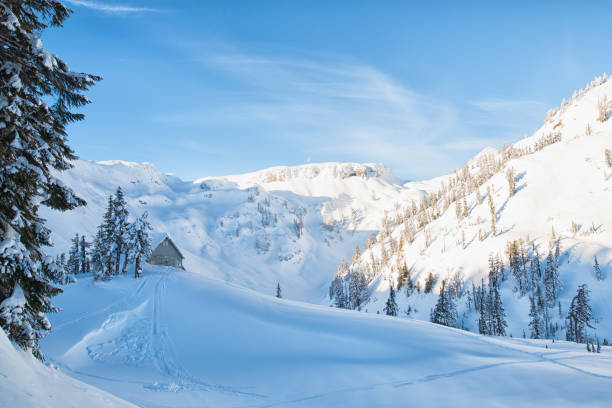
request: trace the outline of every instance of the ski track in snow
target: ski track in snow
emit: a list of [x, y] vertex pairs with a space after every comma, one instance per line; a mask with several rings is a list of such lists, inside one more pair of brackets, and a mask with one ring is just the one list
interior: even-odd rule
[[[341, 394], [347, 394], [372, 390], [383, 387], [389, 387], [400, 388], [409, 386], [438, 380], [451, 378], [476, 372], [500, 367], [513, 365], [547, 363], [554, 364], [572, 370], [581, 374], [593, 377], [612, 381], [612, 376], [594, 373], [548, 357], [547, 356], [567, 353], [567, 351], [551, 352], [547, 353], [537, 352], [531, 352], [507, 345], [501, 344], [496, 339], [483, 336], [478, 336], [458, 330], [455, 330], [460, 334], [474, 338], [474, 337], [480, 341], [504, 349], [525, 354], [533, 358], [528, 360], [506, 361], [497, 363], [487, 364], [436, 374], [432, 374], [414, 379], [398, 380], [354, 387], [342, 388], [323, 393], [318, 393], [304, 396], [294, 399], [286, 400], [259, 405], [249, 405], [249, 407], [265, 408], [290, 404], [295, 404], [307, 401], [325, 398], [332, 395]], [[565, 358], [576, 358], [577, 356]], [[611, 360], [612, 358], [604, 358]]]
[[169, 276], [166, 274], [160, 276], [155, 287], [154, 301], [152, 315], [152, 328], [150, 340], [156, 367], [163, 374], [174, 381], [167, 384], [162, 384], [158, 383], [145, 385], [145, 388], [155, 391], [160, 390], [162, 391], [167, 390], [178, 391], [184, 389], [210, 391], [214, 391], [232, 394], [238, 396], [244, 396], [262, 398], [266, 398], [265, 395], [241, 391], [228, 386], [211, 384], [193, 375], [186, 369], [179, 362], [168, 334], [167, 326], [163, 324], [162, 313], [162, 304], [165, 298], [166, 286]]
[[95, 316], [107, 314], [112, 311], [112, 312], [116, 312], [112, 309], [119, 305], [131, 305], [133, 300], [139, 296], [149, 280], [145, 280], [140, 284], [135, 292], [130, 296], [126, 300], [125, 298], [117, 300], [104, 308], [96, 311], [84, 314], [80, 316], [75, 319], [53, 326], [53, 330], [60, 330], [64, 327], [66, 327]]

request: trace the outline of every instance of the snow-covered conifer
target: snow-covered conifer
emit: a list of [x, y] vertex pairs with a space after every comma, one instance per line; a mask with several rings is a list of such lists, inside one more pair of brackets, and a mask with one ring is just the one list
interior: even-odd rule
[[569, 323], [567, 331], [567, 337], [569, 341], [581, 342], [586, 341], [586, 335], [585, 331], [587, 327], [594, 328], [590, 323], [592, 315], [592, 310], [589, 301], [589, 291], [587, 286], [584, 284], [578, 287], [577, 292], [570, 304], [567, 317]]
[[557, 295], [561, 285], [558, 272], [557, 263], [554, 258], [553, 254], [550, 251], [546, 259], [544, 275], [544, 281], [546, 300], [548, 308], [552, 307], [556, 304]]
[[137, 278], [141, 276], [142, 272], [141, 263], [149, 258], [152, 250], [150, 233], [152, 228], [148, 220], [148, 213], [144, 212], [141, 216], [137, 218], [134, 222], [128, 225], [126, 233], [128, 239], [125, 245], [127, 253], [126, 257], [126, 261], [134, 262], [135, 266], [134, 273], [134, 277]]
[[278, 298], [282, 298], [281, 287], [280, 288], [280, 283], [277, 283], [276, 293], [276, 297]]
[[507, 327], [506, 316], [505, 311], [503, 307], [500, 294], [498, 289], [494, 287], [492, 290], [492, 311], [491, 309], [493, 325], [492, 330], [494, 335], [501, 336], [506, 336], [505, 328]]
[[66, 127], [69, 123], [83, 119], [83, 115], [74, 113], [69, 109], [81, 107], [90, 101], [82, 94], [100, 78], [95, 76], [72, 72], [61, 59], [42, 48], [41, 34], [48, 26], [61, 27], [71, 12], [59, 1], [51, 0], [5, 2], [0, 3], [0, 132], [0, 183], [2, 190], [0, 197], [0, 299], [0, 325], [14, 342], [41, 358], [38, 342], [50, 325], [44, 313], [55, 311], [49, 299], [62, 290], [52, 285], [63, 280], [63, 271], [53, 258], [45, 255], [44, 247], [50, 245], [50, 232], [38, 214], [40, 204], [63, 212], [86, 204], [57, 178], [57, 173], [72, 168], [71, 161], [77, 158], [67, 143]]
[[127, 253], [127, 247], [126, 243], [127, 239], [128, 215], [129, 215], [123, 191], [119, 185], [116, 191], [113, 203], [113, 217], [112, 221], [113, 229], [110, 238], [114, 245], [115, 267], [115, 275], [119, 274], [119, 270], [122, 254], [124, 257], [124, 262], [121, 271], [124, 275], [127, 271], [127, 262], [128, 258]]
[[71, 241], [72, 245], [70, 249], [67, 263], [66, 267], [70, 274], [74, 275], [78, 274], [81, 270], [81, 261], [80, 240], [78, 232]]
[[533, 297], [530, 296], [530, 308], [529, 315], [530, 319], [529, 323], [530, 333], [530, 338], [537, 339], [542, 337], [542, 324], [541, 320], [540, 315]]
[[86, 273], [90, 272], [89, 250], [88, 249], [91, 245], [86, 239], [85, 235], [82, 235], [79, 249], [80, 251], [80, 258], [79, 258], [81, 265], [81, 273]]
[[597, 256], [595, 256], [594, 259], [594, 266], [593, 264], [594, 272], [595, 276], [598, 281], [601, 281], [602, 279], [602, 272], [598, 262]]
[[393, 316], [397, 316], [398, 311], [398, 307], [395, 296], [395, 291], [391, 285], [390, 289], [389, 294], [384, 310], [386, 315]]
[[456, 308], [454, 302], [454, 298], [449, 292], [446, 287], [446, 282], [444, 279], [441, 283], [440, 293], [436, 304], [431, 314], [431, 322], [444, 325], [446, 326], [455, 327], [457, 319]]

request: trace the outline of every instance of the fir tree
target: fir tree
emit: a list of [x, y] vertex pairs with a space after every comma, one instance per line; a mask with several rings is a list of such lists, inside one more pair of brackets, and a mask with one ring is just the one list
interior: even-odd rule
[[94, 279], [109, 279], [110, 277], [105, 273], [107, 264], [105, 256], [108, 252], [106, 248], [106, 241], [105, 241], [103, 225], [99, 225], [97, 230], [96, 235], [93, 241], [93, 248], [91, 258], [91, 265], [94, 276]]
[[529, 277], [531, 290], [535, 290], [535, 288], [541, 280], [541, 273], [539, 255], [536, 249], [534, 256], [531, 259], [530, 266], [530, 270]]
[[148, 213], [144, 212], [141, 216], [137, 218], [134, 222], [128, 225], [127, 232], [128, 241], [125, 245], [128, 252], [125, 259], [135, 263], [134, 273], [134, 277], [137, 278], [141, 276], [142, 272], [141, 264], [143, 260], [147, 260], [151, 254], [152, 250], [150, 232], [152, 228], [148, 220]]
[[72, 245], [70, 249], [67, 263], [66, 267], [70, 274], [74, 275], [78, 274], [81, 270], [81, 263], [80, 254], [81, 256], [79, 245], [80, 247], [80, 240], [78, 232], [71, 241]]
[[334, 302], [334, 306], [338, 308], [348, 308], [348, 302], [347, 298], [345, 294], [344, 285], [342, 277], [337, 273], [334, 278], [330, 287], [330, 300]]
[[487, 319], [487, 310], [484, 296], [482, 294], [482, 285], [480, 290], [481, 294], [479, 296], [479, 312], [478, 329], [480, 334], [489, 334], [489, 331]]
[[598, 281], [601, 281], [602, 279], [602, 272], [598, 262], [598, 260], [596, 256], [594, 258], [594, 266], [593, 264], [594, 272], [595, 276]]
[[277, 283], [276, 293], [276, 297], [278, 298], [282, 298], [280, 283]]
[[71, 161], [77, 158], [68, 145], [66, 128], [69, 123], [83, 119], [83, 115], [69, 111], [90, 102], [82, 93], [101, 78], [95, 76], [71, 72], [65, 62], [42, 48], [41, 34], [48, 26], [61, 27], [71, 12], [59, 1], [53, 0], [4, 1], [0, 6], [0, 102], [0, 189], [0, 240], [2, 247], [0, 254], [0, 325], [12, 340], [22, 348], [31, 350], [36, 357], [42, 358], [39, 348], [39, 340], [51, 326], [45, 314], [56, 310], [49, 299], [62, 291], [53, 284], [64, 280], [64, 272], [54, 259], [45, 255], [44, 247], [50, 245], [50, 231], [37, 213], [40, 205], [63, 211], [85, 205], [85, 201], [78, 197], [56, 177], [57, 173], [72, 168]]
[[81, 273], [86, 273], [90, 272], [90, 265], [88, 248], [90, 247], [90, 242], [89, 244], [86, 240], [85, 234], [81, 236], [80, 251], [80, 252]]
[[550, 251], [547, 257], [544, 274], [544, 280], [546, 300], [548, 307], [554, 307], [558, 292], [560, 288], [560, 283], [556, 259]]
[[441, 287], [438, 300], [431, 314], [431, 322], [444, 325], [446, 326], [455, 327], [457, 319], [456, 310], [453, 297], [446, 288], [446, 282], [444, 279], [441, 283]]
[[385, 310], [386, 315], [393, 316], [397, 316], [398, 310], [398, 306], [396, 302], [395, 295], [395, 291], [392, 286], [391, 288], [390, 286], [389, 297], [385, 305], [384, 312]]
[[94, 247], [92, 257], [92, 261], [96, 278], [106, 280], [111, 279], [116, 272], [115, 263], [116, 247], [116, 243], [114, 239], [114, 199], [112, 195], [109, 195], [107, 207], [103, 219], [102, 223], [99, 227], [94, 242]]
[[115, 199], [113, 203], [113, 230], [111, 234], [111, 239], [114, 244], [115, 268], [115, 275], [119, 274], [119, 269], [121, 261], [121, 256], [124, 255], [124, 262], [121, 271], [124, 275], [127, 271], [128, 251], [126, 244], [127, 239], [128, 215], [127, 205], [125, 200], [123, 191], [120, 186], [116, 189]]
[[589, 302], [589, 291], [587, 286], [585, 284], [578, 286], [577, 293], [571, 301], [567, 317], [569, 324], [567, 335], [568, 340], [578, 342], [586, 341], [586, 335], [585, 331], [586, 327], [594, 328], [590, 323], [592, 312]]
[[506, 334], [505, 328], [507, 327], [506, 317], [499, 292], [497, 288], [492, 288], [493, 299], [492, 300], [493, 305], [492, 314], [493, 326], [492, 330], [494, 335], [501, 336], [505, 336]]

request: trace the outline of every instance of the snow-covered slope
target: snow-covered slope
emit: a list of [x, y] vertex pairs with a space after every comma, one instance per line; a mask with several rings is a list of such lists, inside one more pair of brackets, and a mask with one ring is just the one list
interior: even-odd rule
[[196, 271], [267, 293], [274, 293], [278, 281], [287, 297], [318, 302], [323, 299], [328, 282], [341, 258], [349, 256], [355, 246], [364, 242], [369, 234], [378, 230], [385, 211], [392, 211], [399, 202], [424, 196], [422, 188], [404, 187], [385, 166], [372, 164], [336, 163], [312, 164], [295, 167], [278, 167], [244, 175], [200, 179], [192, 182], [183, 181], [174, 176], [159, 174], [152, 165], [117, 161], [101, 162], [76, 161], [74, 169], [62, 174], [62, 180], [87, 201], [87, 206], [70, 212], [60, 213], [44, 209], [43, 214], [53, 232], [55, 251], [66, 252], [75, 233], [85, 234], [91, 238], [102, 218], [108, 196], [120, 185], [126, 194], [130, 212], [134, 217], [148, 210], [153, 227], [159, 232], [169, 233], [186, 257], [185, 266], [192, 271]]
[[[467, 283], [487, 280], [489, 254], [499, 255], [508, 267], [506, 248], [509, 242], [522, 239], [525, 247], [546, 257], [552, 241], [559, 239], [561, 256], [559, 270], [563, 286], [559, 295], [563, 318], [579, 284], [587, 284], [590, 289], [597, 330], [591, 332], [612, 339], [612, 309], [608, 300], [612, 289], [612, 212], [609, 207], [612, 202], [612, 163], [606, 163], [605, 151], [612, 148], [612, 120], [599, 121], [598, 102], [612, 98], [612, 82], [600, 79], [576, 94], [559, 109], [550, 113], [541, 129], [532, 135], [501, 151], [486, 149], [457, 173], [437, 180], [441, 192], [426, 210], [408, 216], [379, 237], [378, 241], [353, 264], [350, 268], [372, 270], [371, 255], [379, 262], [383, 244], [389, 260], [379, 267], [372, 284], [373, 301], [367, 307], [370, 311], [382, 310], [390, 284], [396, 285], [399, 265], [407, 264], [413, 278], [423, 286], [427, 274], [431, 272], [438, 277], [435, 294], [406, 297], [404, 293], [398, 297], [402, 312], [409, 307], [418, 309], [414, 316], [427, 320], [442, 281], [460, 272]], [[508, 331], [518, 337], [527, 329], [529, 307], [528, 296], [519, 297], [508, 283], [502, 294], [510, 326]], [[496, 220], [496, 235], [491, 234], [491, 215], [486, 192], [491, 191]], [[598, 258], [604, 280], [597, 281], [593, 272], [594, 255]], [[516, 187], [514, 194], [510, 192], [507, 172], [513, 170]], [[408, 223], [415, 225], [414, 241], [410, 244], [406, 232]], [[477, 316], [471, 315], [465, 323], [466, 327], [475, 330]], [[401, 250], [397, 250], [400, 236], [407, 241]], [[423, 226], [417, 224], [424, 215], [426, 219]], [[458, 306], [464, 309], [465, 297]], [[457, 201], [461, 207], [457, 216]], [[494, 170], [488, 175], [486, 168]]]
[[474, 406], [484, 401], [491, 406], [575, 406], [606, 407], [612, 397], [612, 349], [603, 346], [602, 354], [587, 353], [583, 346], [564, 342], [491, 338], [415, 320], [392, 318], [278, 299], [186, 271], [147, 266], [141, 279], [122, 277], [106, 282], [95, 282], [89, 277], [81, 278], [78, 283], [68, 286], [55, 302], [65, 310], [50, 317], [55, 328], [43, 342], [43, 350], [52, 361], [71, 375], [144, 407], [271, 407], [278, 406], [319, 407]]
[[89, 407], [94, 408], [126, 408], [135, 406], [107, 393], [69, 377], [57, 369], [45, 366], [32, 356], [30, 352], [19, 351], [11, 344], [3, 330], [0, 329], [0, 407], [7, 408], [40, 408], [44, 407], [49, 408]]

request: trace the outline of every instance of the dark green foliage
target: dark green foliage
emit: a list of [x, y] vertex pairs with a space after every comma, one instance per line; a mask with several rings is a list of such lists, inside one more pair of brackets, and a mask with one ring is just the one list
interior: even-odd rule
[[276, 297], [278, 298], [282, 298], [280, 283], [277, 283], [276, 293]]
[[134, 277], [137, 278], [141, 276], [142, 272], [141, 264], [143, 260], [147, 260], [150, 256], [152, 251], [150, 233], [152, 228], [148, 220], [148, 213], [144, 212], [137, 220], [127, 226], [127, 233], [128, 241], [124, 244], [126, 252], [125, 261], [125, 266], [128, 261], [135, 263], [134, 273]]
[[395, 295], [395, 291], [392, 286], [391, 288], [390, 286], [389, 296], [384, 309], [386, 315], [393, 316], [397, 316], [398, 310], [398, 306], [396, 302]]
[[593, 264], [594, 272], [595, 276], [598, 281], [600, 281], [603, 279], [602, 274], [601, 268], [600, 268], [597, 257], [595, 255], [594, 260], [594, 266]]
[[43, 49], [39, 37], [47, 26], [60, 27], [70, 13], [59, 0], [11, 0], [2, 2], [0, 9], [0, 97], [3, 102], [0, 108], [0, 186], [0, 241], [3, 249], [0, 256], [0, 325], [14, 342], [41, 358], [38, 343], [45, 330], [51, 329], [45, 313], [56, 311], [49, 299], [61, 291], [53, 284], [63, 282], [64, 270], [45, 254], [44, 247], [50, 245], [48, 228], [38, 214], [39, 205], [43, 205], [60, 211], [71, 210], [86, 203], [56, 178], [56, 172], [72, 168], [70, 161], [76, 158], [67, 141], [66, 127], [69, 123], [83, 119], [83, 115], [71, 112], [71, 108], [80, 107], [90, 102], [82, 93], [101, 78], [95, 76], [71, 72], [62, 60]]
[[70, 274], [75, 275], [79, 273], [81, 269], [81, 265], [80, 254], [81, 254], [79, 244], [80, 246], [80, 238], [78, 232], [72, 240], [72, 245], [70, 251], [69, 249], [69, 254], [67, 264], [67, 269]]
[[592, 315], [592, 311], [589, 302], [589, 291], [586, 285], [584, 284], [578, 287], [577, 292], [570, 304], [567, 317], [568, 322], [569, 322], [566, 334], [566, 340], [581, 343], [587, 341], [586, 332], [586, 327], [593, 328], [590, 323]]
[[529, 314], [530, 320], [529, 324], [530, 330], [530, 337], [534, 339], [542, 338], [543, 334], [542, 325], [540, 314], [533, 297], [530, 297], [530, 310]]
[[441, 286], [438, 300], [433, 310], [432, 309], [430, 320], [434, 323], [441, 324], [446, 326], [455, 327], [457, 320], [457, 314], [454, 302], [454, 298], [446, 286], [446, 281], [442, 280]]

